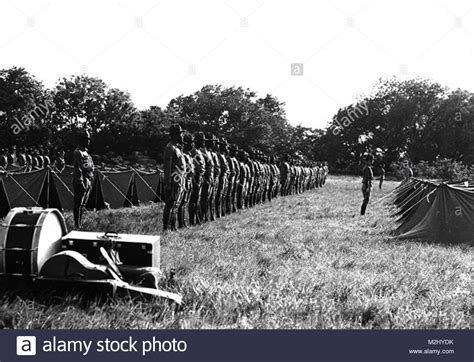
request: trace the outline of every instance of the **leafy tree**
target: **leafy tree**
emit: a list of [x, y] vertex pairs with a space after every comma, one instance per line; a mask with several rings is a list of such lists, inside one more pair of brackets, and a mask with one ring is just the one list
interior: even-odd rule
[[13, 67], [12, 68], [0, 70], [0, 138], [2, 142], [2, 147], [7, 147], [16, 144], [37, 144], [41, 142], [47, 144], [50, 137], [50, 131], [46, 129], [53, 106], [49, 92], [45, 89], [42, 83], [38, 81], [23, 68]]

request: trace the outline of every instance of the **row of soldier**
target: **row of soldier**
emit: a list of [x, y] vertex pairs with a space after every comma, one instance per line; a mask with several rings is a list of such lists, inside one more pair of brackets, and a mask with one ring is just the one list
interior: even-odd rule
[[50, 167], [54, 170], [61, 172], [65, 166], [65, 153], [62, 149], [50, 156], [51, 152], [42, 146], [34, 147], [19, 147], [13, 146], [9, 149], [4, 149], [0, 150], [0, 171], [8, 170], [11, 168], [18, 168], [25, 172], [28, 172]]
[[186, 132], [178, 125], [172, 125], [169, 130], [170, 140], [164, 151], [164, 183], [165, 207], [163, 217], [163, 230], [175, 230], [179, 227], [187, 227], [186, 212], [191, 225], [201, 224], [237, 211], [237, 209], [248, 208], [280, 196], [290, 195], [323, 186], [328, 172], [327, 164], [279, 161], [275, 156], [269, 157], [259, 151], [245, 152], [234, 145], [230, 145], [225, 139], [218, 139], [211, 134], [197, 132], [194, 136]]

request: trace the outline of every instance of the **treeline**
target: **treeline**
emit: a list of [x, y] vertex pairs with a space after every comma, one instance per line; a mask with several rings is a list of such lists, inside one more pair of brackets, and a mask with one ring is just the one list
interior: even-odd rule
[[268, 154], [274, 154], [295, 159], [315, 161], [328, 160], [330, 168], [346, 172], [358, 172], [361, 159], [369, 152], [374, 154], [378, 163], [384, 162], [387, 167], [405, 157], [416, 164], [422, 160], [432, 162], [441, 157], [469, 165], [474, 163], [474, 93], [460, 90], [452, 91], [436, 83], [422, 79], [403, 81], [395, 79], [381, 80], [370, 94], [361, 98], [357, 103], [338, 110], [326, 130], [291, 125], [286, 116], [284, 104], [270, 94], [261, 97], [249, 89], [208, 85], [193, 94], [172, 99], [166, 108], [152, 106], [144, 110], [137, 110], [128, 93], [109, 86], [99, 79], [83, 75], [60, 79], [52, 90], [46, 88], [23, 68], [0, 69], [0, 130], [1, 148], [17, 145], [34, 146], [40, 144], [48, 148], [72, 151], [74, 134], [78, 128], [87, 127], [92, 131], [93, 141], [91, 147], [93, 153], [110, 157], [119, 155], [125, 158], [137, 151], [161, 162], [162, 152], [168, 140], [167, 130], [170, 125], [177, 122], [190, 131], [202, 130], [223, 137], [245, 149], [256, 148]]
[[341, 109], [336, 114], [327, 130], [317, 143], [315, 153], [329, 160], [332, 167], [349, 172], [354, 172], [359, 169], [359, 164], [364, 154], [371, 152], [379, 163], [384, 162], [387, 167], [405, 158], [415, 164], [425, 161], [434, 165], [439, 159], [448, 159], [466, 165], [474, 165], [474, 93], [458, 89], [454, 91], [426, 79], [418, 79], [403, 81], [393, 78], [379, 81], [371, 94], [361, 98], [357, 103]]

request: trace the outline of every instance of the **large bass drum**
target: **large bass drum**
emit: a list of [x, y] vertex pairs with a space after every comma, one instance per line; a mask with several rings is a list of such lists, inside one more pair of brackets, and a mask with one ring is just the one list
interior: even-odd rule
[[67, 229], [64, 217], [57, 209], [27, 208], [18, 207], [10, 210], [0, 227], [0, 275], [37, 276], [44, 263], [52, 256], [61, 250], [61, 238], [67, 233]]

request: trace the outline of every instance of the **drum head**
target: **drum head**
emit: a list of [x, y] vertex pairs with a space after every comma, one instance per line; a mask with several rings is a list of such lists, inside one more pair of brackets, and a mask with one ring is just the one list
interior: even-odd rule
[[45, 217], [42, 224], [41, 228], [38, 230], [40, 234], [38, 239], [37, 260], [38, 272], [48, 258], [61, 251], [61, 240], [64, 231], [64, 227], [61, 220], [56, 212], [48, 212]]

